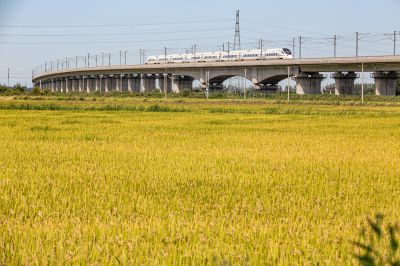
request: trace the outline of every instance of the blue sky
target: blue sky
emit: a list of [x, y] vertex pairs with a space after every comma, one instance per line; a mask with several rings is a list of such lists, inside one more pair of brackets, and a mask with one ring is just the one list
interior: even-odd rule
[[[291, 46], [289, 41], [300, 35], [304, 38], [302, 57], [332, 56], [333, 52], [331, 41], [335, 33], [342, 36], [338, 43], [338, 56], [354, 55], [355, 32], [370, 33], [361, 37], [360, 55], [380, 55], [393, 53], [393, 42], [383, 33], [391, 33], [395, 30], [400, 31], [400, 0], [370, 1], [355, 0], [349, 1], [342, 0], [328, 1], [315, 0], [295, 1], [242, 0], [194, 1], [172, 0], [168, 1], [88, 0], [70, 0], [66, 1], [54, 0], [0, 0], [0, 83], [6, 83], [7, 67], [11, 69], [12, 76], [11, 83], [19, 82], [30, 85], [30, 73], [34, 67], [48, 61], [60, 58], [99, 54], [112, 52], [113, 56], [112, 63], [119, 64], [119, 51], [128, 51], [127, 58], [128, 64], [139, 63], [139, 49], [147, 49], [146, 55], [161, 53], [164, 46], [170, 48], [170, 52], [183, 52], [195, 44], [199, 45], [199, 50], [219, 50], [224, 42], [233, 42], [235, 10], [240, 8], [241, 16], [241, 35], [243, 48], [256, 48], [258, 39], [266, 39], [266, 46], [273, 47]], [[400, 55], [400, 44], [398, 50]]]

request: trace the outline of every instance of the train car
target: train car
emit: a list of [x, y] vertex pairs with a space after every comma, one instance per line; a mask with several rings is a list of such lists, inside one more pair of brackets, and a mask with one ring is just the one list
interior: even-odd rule
[[263, 60], [286, 59], [293, 59], [292, 52], [287, 48], [276, 48], [274, 49], [264, 49], [250, 50], [232, 51], [228, 52], [224, 51], [199, 53], [194, 54], [190, 53], [184, 54], [175, 54], [167, 55], [151, 56], [147, 57], [145, 63], [148, 64], [181, 63], [188, 63], [195, 62], [193, 63], [210, 62], [239, 61]]

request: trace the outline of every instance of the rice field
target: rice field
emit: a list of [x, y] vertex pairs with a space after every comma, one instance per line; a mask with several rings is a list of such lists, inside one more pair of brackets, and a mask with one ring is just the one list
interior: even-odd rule
[[86, 264], [167, 265], [354, 265], [352, 241], [357, 238], [358, 232], [366, 217], [381, 211], [391, 221], [400, 221], [400, 106], [342, 104], [296, 103], [289, 104], [264, 101], [128, 99], [85, 100], [29, 99], [23, 100], [1, 99], [0, 107], [0, 265]]

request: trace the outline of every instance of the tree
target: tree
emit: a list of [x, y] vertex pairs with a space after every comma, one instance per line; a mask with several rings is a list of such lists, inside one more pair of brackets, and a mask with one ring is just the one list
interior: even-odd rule
[[13, 88], [15, 94], [20, 94], [25, 93], [26, 88], [24, 87], [19, 83], [16, 83], [18, 84], [14, 86], [14, 90]]
[[[375, 95], [375, 83], [364, 83], [364, 95]], [[361, 95], [362, 88], [362, 84], [358, 83], [355, 84], [354, 93], [356, 95]]]
[[33, 88], [32, 93], [34, 95], [40, 95], [41, 93], [41, 92], [40, 88], [36, 86], [36, 87]]
[[0, 85], [0, 93], [5, 93], [9, 88], [5, 86]]

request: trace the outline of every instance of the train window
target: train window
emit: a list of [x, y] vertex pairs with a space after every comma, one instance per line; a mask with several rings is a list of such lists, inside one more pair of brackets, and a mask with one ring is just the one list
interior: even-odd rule
[[286, 53], [288, 55], [292, 55], [292, 53], [289, 49], [285, 48], [283, 48], [284, 53]]

